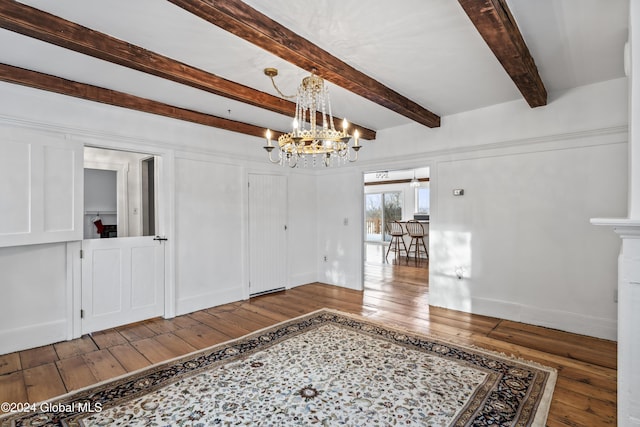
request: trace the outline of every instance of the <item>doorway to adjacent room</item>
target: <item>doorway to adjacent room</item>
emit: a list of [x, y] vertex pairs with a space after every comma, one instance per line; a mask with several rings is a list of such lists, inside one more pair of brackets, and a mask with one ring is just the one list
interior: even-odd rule
[[[428, 290], [428, 277], [429, 261], [425, 254], [419, 257], [410, 254], [390, 252], [387, 257], [387, 251], [391, 238], [389, 231], [389, 222], [398, 221], [405, 226], [407, 221], [414, 220], [420, 221], [426, 231], [427, 236], [425, 240], [428, 248], [428, 233], [430, 206], [430, 179], [428, 166], [414, 169], [389, 170], [369, 172], [364, 174], [364, 287], [370, 289], [380, 289], [398, 282], [410, 283]], [[408, 248], [411, 240], [407, 234], [405, 243]]]

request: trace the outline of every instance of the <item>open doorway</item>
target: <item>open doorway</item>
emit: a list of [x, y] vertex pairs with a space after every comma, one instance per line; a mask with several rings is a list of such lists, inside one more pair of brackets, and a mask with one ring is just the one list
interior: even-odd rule
[[155, 211], [156, 207], [155, 198], [155, 157], [149, 157], [141, 160], [141, 208], [142, 230], [142, 235], [146, 236], [155, 235]]
[[[399, 281], [410, 281], [427, 289], [429, 261], [428, 257], [430, 210], [430, 167], [421, 167], [413, 169], [389, 170], [364, 173], [364, 268], [364, 288], [378, 288], [383, 283], [391, 283]], [[409, 228], [415, 236], [414, 224], [407, 225], [410, 221], [418, 223], [417, 227], [424, 232], [424, 246], [427, 250], [416, 251], [416, 244], [420, 242], [410, 236]], [[392, 239], [391, 232], [393, 222], [402, 230], [403, 235]], [[402, 239], [398, 246], [402, 250], [394, 252], [395, 239]]]
[[156, 227], [156, 168], [157, 158], [148, 154], [90, 147], [84, 147], [84, 198], [85, 204], [84, 215], [84, 239], [149, 236], [155, 235]]

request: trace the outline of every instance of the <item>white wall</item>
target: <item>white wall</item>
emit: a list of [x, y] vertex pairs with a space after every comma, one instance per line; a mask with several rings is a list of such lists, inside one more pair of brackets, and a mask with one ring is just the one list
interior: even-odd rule
[[242, 169], [238, 166], [216, 163], [214, 159], [203, 156], [196, 158], [185, 156], [176, 159], [175, 175], [176, 179], [176, 278], [177, 314], [182, 314], [224, 303], [242, 299], [243, 294], [242, 219]]
[[605, 221], [600, 221], [598, 225], [606, 225], [613, 228], [622, 239], [622, 246], [619, 259], [619, 289], [620, 303], [618, 311], [619, 328], [618, 333], [618, 426], [640, 426], [640, 366], [638, 362], [640, 355], [640, 336], [637, 331], [640, 320], [640, 112], [640, 6], [638, 2], [630, 1], [629, 20], [629, 41], [625, 58], [625, 70], [629, 78], [629, 125], [630, 139], [628, 155], [629, 173], [628, 216]]
[[[552, 224], [560, 237], [553, 252], [566, 261], [550, 263], [534, 277], [537, 293], [533, 295], [533, 286], [516, 288], [512, 277], [500, 274], [489, 253], [503, 244], [474, 239], [470, 265], [473, 276], [466, 280], [472, 310], [479, 310], [478, 301], [483, 301], [482, 310], [497, 316], [518, 319], [534, 319], [536, 313], [552, 314], [550, 326], [598, 336], [604, 331], [607, 338], [615, 321], [609, 295], [616, 278], [612, 269], [618, 252], [606, 235], [581, 233], [582, 229], [571, 221], [596, 216], [624, 216], [627, 204], [616, 197], [627, 192], [626, 179], [620, 182], [619, 175], [626, 172], [627, 158], [620, 148], [626, 143], [626, 78], [553, 95], [548, 107], [531, 110], [523, 100], [444, 118], [442, 128], [431, 130], [415, 124], [379, 133], [376, 142], [365, 142], [358, 163], [345, 168], [308, 172], [288, 171], [291, 231], [289, 254], [290, 287], [315, 279], [356, 289], [362, 287], [363, 203], [363, 171], [432, 165], [431, 174], [437, 179], [441, 163], [444, 193], [433, 196], [445, 212], [453, 212], [451, 203], [466, 202], [470, 207], [446, 218], [447, 227], [482, 235], [484, 226], [495, 229], [503, 210], [479, 205], [486, 222], [478, 222], [472, 201], [493, 198], [504, 204], [507, 200], [486, 187], [455, 200], [444, 197], [455, 179], [450, 174], [461, 163], [484, 173], [486, 182], [501, 183], [497, 188], [511, 190], [502, 180], [514, 178], [506, 173], [512, 157], [521, 165], [553, 166], [564, 171], [544, 170], [535, 181], [532, 172], [520, 181], [525, 188], [573, 189], [571, 203], [565, 201], [564, 215], [548, 203], [539, 211], [523, 210], [518, 220], [505, 218], [511, 224]], [[198, 304], [188, 305], [206, 293], [206, 304], [222, 303], [235, 296], [246, 280], [246, 247], [236, 242], [239, 232], [233, 225], [246, 221], [246, 198], [232, 192], [245, 185], [246, 173], [277, 168], [265, 162], [261, 139], [12, 85], [0, 82], [0, 125], [20, 129], [36, 128], [62, 140], [74, 139], [93, 146], [166, 154], [171, 163], [165, 166], [174, 192], [166, 196], [168, 251], [175, 254], [175, 265], [168, 264], [168, 280], [172, 282], [180, 311], [198, 308]], [[70, 244], [4, 248], [0, 253], [0, 286], [12, 295], [2, 307], [0, 336], [26, 328], [40, 346], [67, 336], [75, 317], [60, 317], [73, 306], [71, 261], [62, 255]], [[432, 303], [448, 306], [458, 291], [445, 274], [437, 275], [435, 260], [430, 279]], [[528, 263], [529, 251], [506, 254], [501, 265], [512, 265], [512, 273]], [[38, 312], [24, 316], [25, 309], [34, 303], [34, 295], [47, 296], [47, 304], [35, 301]], [[568, 274], [582, 259], [599, 262], [584, 262], [581, 276]], [[535, 240], [532, 247], [542, 253], [549, 249], [545, 241]], [[232, 242], [226, 254], [214, 248], [216, 242]], [[189, 192], [195, 189], [208, 191], [204, 201]], [[596, 187], [588, 187], [573, 176], [586, 178]], [[204, 225], [225, 220], [232, 226]], [[208, 285], [202, 278], [210, 276], [217, 283]], [[439, 206], [435, 202], [431, 214], [437, 218]], [[432, 181], [432, 192], [440, 191], [439, 183]], [[571, 300], [562, 305], [556, 300], [570, 296]], [[47, 267], [33, 270], [34, 263]], [[216, 209], [212, 218], [206, 211]], [[212, 243], [210, 233], [218, 234]], [[3, 343], [0, 353], [8, 351]], [[480, 264], [489, 270], [477, 270]]]
[[66, 339], [68, 331], [68, 312], [72, 302], [69, 293], [67, 265], [67, 248], [65, 243], [53, 243], [55, 244], [32, 245], [0, 248], [0, 287], [2, 306], [0, 310], [0, 354], [41, 345]]
[[[630, 166], [629, 181], [629, 205], [628, 218], [640, 219], [640, 114], [638, 114], [640, 107], [640, 12], [640, 8], [638, 2], [630, 1], [629, 26], [630, 29], [629, 34], [628, 56], [625, 62], [626, 73], [630, 76], [629, 95], [630, 115], [629, 115], [631, 139], [632, 142], [629, 148], [629, 162]], [[640, 413], [640, 402], [637, 405], [637, 412]]]
[[85, 210], [102, 211], [116, 211], [117, 207], [117, 171], [89, 169], [85, 168], [84, 175], [85, 182], [84, 189], [84, 202]]
[[[246, 241], [247, 203], [246, 178], [248, 171], [254, 173], [279, 171], [288, 176], [290, 194], [288, 198], [290, 222], [288, 269], [290, 275], [289, 286], [318, 281], [317, 266], [316, 184], [314, 172], [284, 169], [266, 162], [262, 139], [40, 91], [0, 82], [0, 125], [20, 134], [36, 129], [59, 141], [77, 140], [88, 146], [163, 155], [163, 179], [169, 180], [169, 191], [159, 194], [162, 203], [166, 205], [165, 222], [160, 233], [168, 237], [167, 287], [168, 315], [179, 314], [248, 297], [247, 284], [248, 271]], [[79, 320], [79, 283], [74, 282], [78, 275], [75, 257], [79, 256], [79, 242], [55, 245], [36, 245], [19, 248], [9, 247], [0, 251], [0, 289], [7, 297], [0, 312], [0, 354], [71, 338]], [[16, 346], [14, 338], [23, 331], [34, 339]]]
[[362, 253], [364, 234], [363, 230], [364, 204], [363, 206], [364, 188], [363, 173], [356, 169], [348, 168], [334, 169], [317, 176], [317, 228], [319, 280], [325, 283], [342, 286], [354, 289], [362, 289], [363, 265]]
[[[364, 143], [357, 168], [361, 171], [408, 168], [431, 165], [430, 270], [430, 304], [547, 326], [564, 330], [616, 340], [616, 306], [613, 301], [616, 284], [616, 260], [620, 246], [615, 237], [588, 225], [590, 217], [623, 215], [626, 211], [627, 177], [627, 79], [618, 79], [551, 95], [549, 106], [530, 109], [523, 100], [442, 118], [442, 128], [429, 129], [414, 124], [378, 132], [377, 141]], [[347, 240], [339, 217], [357, 212], [362, 206], [360, 174], [354, 170], [320, 177], [318, 191], [319, 247], [334, 263], [324, 271], [324, 281], [358, 287], [358, 267], [362, 262], [362, 245], [355, 235]], [[452, 197], [453, 188], [465, 188], [465, 197]], [[463, 267], [463, 280], [457, 280], [455, 267]]]
[[[436, 209], [432, 210], [431, 225], [430, 302], [434, 305], [615, 339], [617, 309], [614, 299], [616, 288], [616, 257], [620, 242], [606, 230], [595, 229], [588, 220], [595, 215], [624, 212], [626, 205], [626, 169], [623, 162], [626, 154], [626, 142], [566, 149], [562, 143], [555, 149], [501, 154], [439, 161], [436, 166]], [[464, 188], [464, 196], [456, 197], [452, 195], [453, 188]], [[456, 273], [461, 269], [463, 277], [460, 281]]]
[[287, 255], [289, 262], [288, 274], [289, 278], [289, 288], [318, 281], [318, 249], [317, 245], [318, 235], [317, 222], [318, 224], [316, 188], [316, 177], [312, 170], [302, 170], [288, 180], [288, 243], [289, 251]]
[[520, 100], [449, 116], [443, 117], [441, 127], [432, 129], [414, 123], [396, 128], [379, 131], [375, 142], [364, 141], [360, 154], [363, 163], [368, 162], [373, 164], [369, 170], [383, 169], [385, 164], [395, 162], [399, 165], [420, 165], [421, 154], [432, 158], [438, 155], [450, 155], [458, 152], [462, 153], [480, 149], [499, 148], [505, 145], [529, 145], [553, 135], [559, 140], [589, 130], [600, 132], [615, 128], [627, 126], [627, 101], [628, 83], [626, 77], [574, 89], [561, 93], [550, 93], [548, 106], [531, 109], [524, 100]]

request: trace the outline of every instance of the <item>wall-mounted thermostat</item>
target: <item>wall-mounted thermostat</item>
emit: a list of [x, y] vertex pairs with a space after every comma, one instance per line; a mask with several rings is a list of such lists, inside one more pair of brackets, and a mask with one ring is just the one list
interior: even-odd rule
[[453, 195], [456, 196], [460, 196], [464, 195], [464, 189], [454, 189], [453, 191]]

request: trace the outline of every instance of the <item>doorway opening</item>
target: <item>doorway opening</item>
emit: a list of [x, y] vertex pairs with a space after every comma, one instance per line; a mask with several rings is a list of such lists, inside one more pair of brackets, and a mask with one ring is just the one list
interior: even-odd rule
[[84, 194], [84, 239], [150, 236], [154, 236], [157, 229], [156, 219], [157, 215], [156, 186], [157, 158], [148, 154], [90, 147], [84, 147], [84, 177], [85, 181]]
[[142, 160], [141, 165], [141, 207], [142, 229], [142, 235], [146, 236], [155, 235], [155, 211], [156, 207], [155, 198], [155, 157], [150, 157]]
[[410, 281], [427, 290], [429, 261], [426, 252], [419, 253], [412, 251], [408, 254], [387, 251], [391, 242], [390, 223], [398, 221], [405, 233], [402, 237], [407, 248], [411, 246], [412, 240], [405, 225], [410, 221], [418, 221], [424, 230], [424, 241], [428, 249], [428, 241], [430, 210], [430, 167], [419, 167], [421, 168], [377, 171], [364, 173], [364, 277], [364, 288], [374, 289], [400, 281]]

